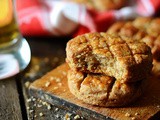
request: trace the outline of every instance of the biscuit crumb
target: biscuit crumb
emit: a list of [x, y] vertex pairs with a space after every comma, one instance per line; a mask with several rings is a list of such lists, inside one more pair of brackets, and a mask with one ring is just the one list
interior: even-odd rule
[[134, 117], [131, 118], [132, 120], [136, 120], [136, 118]]
[[30, 114], [31, 113], [35, 110], [29, 110]]
[[47, 104], [47, 109], [50, 110], [51, 109], [51, 105], [49, 104]]
[[57, 77], [51, 76], [49, 80], [51, 81], [55, 80], [56, 82], [60, 82], [61, 80], [61, 79]]
[[32, 98], [32, 101], [36, 101], [36, 98]]
[[58, 111], [60, 109], [56, 108], [55, 111]]
[[39, 107], [39, 108], [43, 106], [39, 104], [36, 106]]
[[56, 90], [59, 88], [57, 87], [52, 88], [55, 90]]
[[136, 112], [135, 114], [136, 116], [140, 114]]
[[45, 84], [45, 87], [47, 87], [51, 84], [50, 83], [48, 80]]
[[81, 116], [78, 115], [74, 116], [74, 118], [76, 120], [81, 118], [79, 117]]
[[26, 100], [28, 101], [26, 102], [31, 102], [31, 98], [30, 98]]
[[30, 85], [30, 82], [28, 81], [26, 83], [25, 81], [25, 86], [27, 89]]
[[56, 78], [56, 82], [60, 82], [62, 80], [60, 78]]
[[39, 116], [43, 116], [45, 115], [41, 112], [40, 111]]
[[66, 120], [70, 120], [71, 113], [70, 115], [70, 113], [66, 113], [64, 119]]
[[127, 117], [131, 117], [131, 113], [130, 115], [128, 112], [124, 115]]
[[46, 105], [47, 103], [43, 101], [42, 104], [42, 105]]
[[62, 86], [62, 83], [58, 83], [58, 86]]

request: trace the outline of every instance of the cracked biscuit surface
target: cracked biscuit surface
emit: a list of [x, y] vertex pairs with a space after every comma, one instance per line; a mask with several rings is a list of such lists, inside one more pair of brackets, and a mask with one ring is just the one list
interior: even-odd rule
[[[70, 69], [67, 76], [68, 80], [68, 85], [71, 93], [84, 102], [89, 104], [94, 105], [109, 107], [117, 107], [127, 105], [137, 99], [141, 95], [145, 85], [143, 84], [146, 82], [148, 74], [149, 74], [152, 68], [152, 56], [151, 52], [150, 47], [143, 42], [130, 39], [126, 37], [121, 37], [117, 35], [113, 35], [105, 33], [88, 33], [74, 38], [67, 43], [66, 50], [66, 54], [67, 56], [66, 61], [69, 65]], [[128, 34], [132, 35], [132, 32], [128, 33]], [[128, 28], [131, 26], [127, 26]]]
[[153, 55], [153, 65], [152, 74], [158, 75], [156, 74], [158, 73], [159, 75], [160, 69], [158, 64], [160, 63], [160, 28], [159, 26], [160, 22], [160, 18], [143, 17], [139, 17], [132, 21], [122, 21], [114, 23], [107, 31], [107, 33], [112, 34], [117, 34], [123, 37], [131, 37], [132, 39], [142, 41], [146, 43], [151, 49], [151, 51]]
[[160, 61], [160, 28], [159, 26], [160, 22], [160, 18], [156, 18], [140, 17], [141, 18], [137, 18], [133, 21], [123, 21], [114, 23], [107, 31], [107, 33], [112, 34], [117, 34], [121, 36], [122, 37], [131, 37], [132, 39], [142, 41], [146, 43], [151, 49], [153, 55], [153, 59], [159, 61]]
[[95, 73], [104, 74], [114, 78], [122, 83], [129, 82], [133, 82], [138, 81], [145, 78], [148, 75], [152, 68], [152, 55], [149, 47], [143, 42], [133, 40], [129, 39], [122, 39], [120, 36], [107, 34], [105, 33], [89, 33], [74, 38], [67, 43], [66, 52], [67, 58], [66, 60], [70, 67], [73, 70], [85, 73]]
[[71, 92], [73, 94], [79, 99], [85, 102], [86, 103], [94, 105], [109, 107], [115, 107], [127, 105], [132, 102], [139, 97], [142, 93], [142, 81], [140, 81], [132, 83], [121, 83], [120, 81], [116, 80], [112, 77], [106, 76], [108, 75], [96, 74], [88, 74], [71, 70], [68, 73], [68, 85]]

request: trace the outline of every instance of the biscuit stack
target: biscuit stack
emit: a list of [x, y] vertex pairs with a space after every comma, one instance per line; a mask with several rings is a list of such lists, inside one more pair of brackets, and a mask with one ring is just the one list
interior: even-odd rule
[[133, 21], [128, 21], [118, 22], [114, 24], [108, 29], [107, 33], [112, 34], [117, 34], [124, 38], [125, 37], [131, 37], [132, 39], [142, 41], [146, 43], [151, 49], [153, 56], [153, 71], [151, 72], [155, 72], [160, 71], [160, 68], [157, 67], [157, 62], [160, 62], [160, 18], [155, 18], [143, 17], [139, 17], [141, 18], [137, 18]]
[[104, 33], [88, 33], [74, 38], [67, 43], [66, 52], [67, 56], [66, 60], [70, 68], [68, 72], [68, 85], [71, 92], [74, 95], [79, 99], [89, 104], [108, 107], [112, 107], [123, 106], [128, 104], [132, 102], [140, 96], [142, 92], [142, 88], [143, 84], [146, 80], [152, 68], [152, 56], [150, 48], [144, 42], [133, 40], [129, 38], [123, 38], [117, 35], [113, 35]]

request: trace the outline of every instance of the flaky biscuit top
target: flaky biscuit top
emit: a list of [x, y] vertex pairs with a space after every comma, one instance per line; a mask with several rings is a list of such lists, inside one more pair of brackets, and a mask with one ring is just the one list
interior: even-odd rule
[[113, 77], [118, 80], [122, 82], [130, 82], [137, 81], [143, 79], [147, 76], [151, 70], [152, 66], [152, 56], [150, 48], [143, 42], [133, 40], [129, 39], [122, 39], [120, 36], [103, 33], [88, 33], [74, 38], [67, 43], [66, 51], [67, 55], [67, 59], [66, 60], [68, 63], [71, 69], [87, 73], [100, 73]]
[[141, 18], [137, 18], [133, 21], [123, 21], [114, 23], [107, 31], [108, 34], [117, 34], [121, 36], [122, 37], [129, 37], [135, 40], [142, 41], [146, 43], [151, 49], [153, 55], [153, 59], [156, 60], [160, 61], [160, 26], [159, 28], [160, 22], [160, 18], [153, 18], [139, 17]]

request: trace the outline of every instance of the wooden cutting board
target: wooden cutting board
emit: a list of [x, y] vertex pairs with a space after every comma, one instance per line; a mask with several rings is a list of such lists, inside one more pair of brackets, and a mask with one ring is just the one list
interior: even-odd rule
[[106, 119], [130, 120], [137, 120], [156, 119], [160, 118], [160, 79], [152, 75], [148, 81], [149, 83], [146, 90], [144, 92], [143, 96], [138, 99], [135, 103], [129, 106], [120, 108], [109, 108], [94, 106], [86, 104], [79, 100], [73, 95], [70, 92], [68, 88], [66, 74], [67, 76], [67, 70], [69, 69], [68, 65], [65, 63], [58, 67], [48, 73], [41, 78], [37, 80], [34, 81], [30, 86], [30, 94], [34, 96], [34, 97], [38, 97], [52, 104], [56, 105], [60, 107], [68, 110], [73, 111], [77, 114], [84, 117], [84, 118], [92, 120], [97, 119], [97, 120]]

